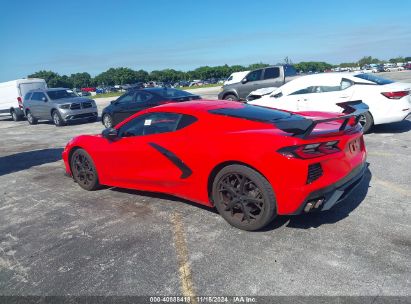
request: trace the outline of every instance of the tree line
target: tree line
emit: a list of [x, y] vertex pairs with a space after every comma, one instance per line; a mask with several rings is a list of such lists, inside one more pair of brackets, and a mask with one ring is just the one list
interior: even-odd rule
[[[210, 78], [222, 79], [227, 78], [231, 73], [235, 72], [258, 69], [270, 65], [265, 63], [255, 63], [247, 66], [239, 65], [203, 66], [187, 72], [170, 69], [156, 70], [149, 72], [141, 69], [135, 70], [123, 67], [117, 68], [111, 68], [93, 77], [88, 72], [76, 73], [69, 75], [60, 75], [55, 72], [42, 70], [27, 76], [30, 78], [40, 78], [45, 79], [49, 87], [57, 87], [78, 88], [94, 86], [107, 86], [129, 84], [152, 81], [161, 82], [167, 82], [190, 81], [196, 79], [212, 79]], [[365, 56], [356, 62], [348, 63], [342, 63], [338, 65], [334, 65], [324, 62], [308, 61], [310, 62], [301, 62], [294, 64], [297, 71], [305, 72], [321, 72], [336, 67], [351, 67], [362, 66], [366, 64], [388, 62], [377, 59], [370, 56]], [[388, 61], [393, 63], [411, 61], [411, 57], [399, 57], [393, 58]], [[283, 63], [292, 64], [291, 60], [286, 57]]]

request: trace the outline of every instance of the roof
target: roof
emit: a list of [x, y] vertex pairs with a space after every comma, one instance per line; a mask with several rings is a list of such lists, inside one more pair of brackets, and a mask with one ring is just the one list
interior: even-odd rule
[[35, 89], [30, 91], [34, 91], [48, 92], [52, 91], [67, 90], [71, 90], [67, 88], [47, 88], [45, 89]]

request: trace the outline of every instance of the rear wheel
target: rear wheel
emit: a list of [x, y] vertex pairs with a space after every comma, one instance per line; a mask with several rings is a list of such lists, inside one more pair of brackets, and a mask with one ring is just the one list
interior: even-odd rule
[[33, 125], [37, 124], [38, 120], [34, 117], [30, 111], [28, 110], [26, 113], [28, 123], [31, 125]]
[[72, 155], [70, 161], [71, 169], [74, 180], [84, 189], [90, 191], [97, 190], [100, 186], [96, 169], [93, 161], [89, 154], [85, 150], [81, 149], [76, 149]]
[[64, 126], [65, 124], [65, 123], [61, 116], [57, 110], [55, 110], [52, 112], [52, 116], [53, 122], [55, 125], [56, 126]]
[[17, 121], [16, 122], [21, 120], [22, 117], [19, 115], [17, 115], [16, 111], [12, 110], [11, 114], [13, 121]]
[[240, 229], [252, 231], [260, 229], [269, 224], [276, 216], [276, 202], [274, 193], [270, 184], [260, 173], [248, 167], [241, 165], [230, 165], [223, 168], [216, 176], [213, 183], [212, 192], [212, 197], [216, 208], [223, 218], [231, 225]]
[[363, 133], [368, 133], [371, 129], [372, 128], [374, 123], [373, 124], [373, 119], [372, 115], [368, 112], [365, 113], [359, 116], [359, 122], [363, 128]]
[[225, 95], [223, 99], [225, 100], [238, 101], [238, 98], [233, 94], [228, 94], [226, 95]]

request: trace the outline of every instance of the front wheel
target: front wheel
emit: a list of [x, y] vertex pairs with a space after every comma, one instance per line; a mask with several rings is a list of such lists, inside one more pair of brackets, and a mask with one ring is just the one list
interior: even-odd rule
[[112, 128], [113, 126], [113, 121], [112, 117], [108, 114], [104, 114], [102, 119], [103, 123], [103, 125], [107, 128]]
[[64, 126], [65, 124], [65, 123], [62, 118], [58, 111], [56, 109], [52, 114], [53, 122], [55, 125], [56, 126], [61, 127], [59, 126]]
[[374, 124], [372, 115], [368, 112], [365, 113], [360, 115], [359, 120], [359, 122], [363, 128], [363, 133], [367, 133], [370, 131]]
[[85, 150], [81, 149], [76, 149], [72, 155], [70, 161], [71, 169], [74, 180], [84, 189], [90, 191], [97, 190], [100, 186], [96, 169], [93, 161], [89, 154]]
[[37, 124], [38, 120], [34, 117], [30, 111], [27, 111], [26, 114], [28, 123], [31, 125], [33, 125]]
[[244, 230], [252, 231], [260, 229], [269, 224], [276, 216], [276, 202], [273, 190], [269, 182], [258, 172], [248, 167], [241, 165], [230, 165], [223, 168], [216, 176], [213, 183], [212, 192], [212, 198], [215, 206], [219, 213], [228, 223], [237, 228]]

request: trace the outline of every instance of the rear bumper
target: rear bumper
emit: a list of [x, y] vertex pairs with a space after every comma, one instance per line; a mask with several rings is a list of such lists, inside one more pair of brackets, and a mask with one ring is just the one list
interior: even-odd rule
[[361, 182], [364, 176], [367, 166], [365, 162], [355, 168], [351, 173], [342, 179], [331, 185], [321, 189], [315, 191], [310, 193], [298, 209], [291, 215], [296, 215], [309, 212], [318, 211], [324, 211], [330, 209], [339, 203], [347, 197]]

